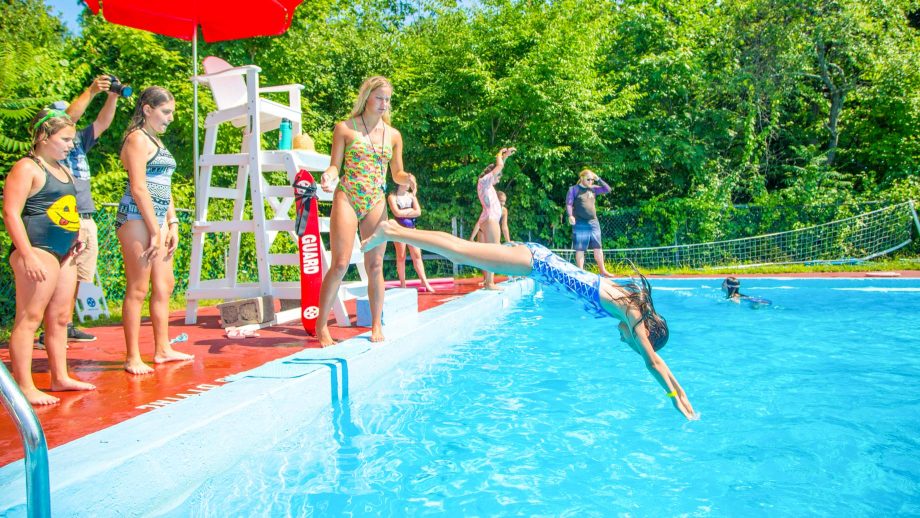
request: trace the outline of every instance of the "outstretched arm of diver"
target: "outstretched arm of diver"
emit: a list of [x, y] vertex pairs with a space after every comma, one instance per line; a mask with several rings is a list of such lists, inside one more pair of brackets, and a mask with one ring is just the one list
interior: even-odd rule
[[655, 351], [648, 339], [648, 333], [643, 322], [639, 323], [635, 328], [631, 338], [636, 345], [635, 349], [642, 355], [647, 369], [666, 392], [677, 410], [681, 412], [687, 419], [694, 420], [698, 418], [685, 392], [672, 373], [664, 360]]

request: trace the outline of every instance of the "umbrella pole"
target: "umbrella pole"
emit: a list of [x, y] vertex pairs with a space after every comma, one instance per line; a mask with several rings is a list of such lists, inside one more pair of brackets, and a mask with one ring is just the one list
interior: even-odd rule
[[195, 203], [195, 212], [194, 219], [197, 220], [201, 217], [201, 208], [199, 198], [200, 186], [199, 163], [199, 146], [198, 137], [199, 129], [198, 106], [198, 79], [197, 81], [198, 69], [197, 40], [197, 26], [195, 26], [192, 43], [193, 57], [193, 115], [194, 123], [193, 146], [193, 171]]

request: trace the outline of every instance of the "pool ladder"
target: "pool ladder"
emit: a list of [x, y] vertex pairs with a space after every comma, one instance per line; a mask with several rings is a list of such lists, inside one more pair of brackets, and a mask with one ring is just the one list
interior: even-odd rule
[[47, 518], [51, 517], [50, 504], [50, 491], [48, 453], [47, 445], [43, 431], [34, 411], [3, 362], [0, 363], [0, 400], [13, 420], [21, 436], [25, 453], [27, 511], [29, 518]]

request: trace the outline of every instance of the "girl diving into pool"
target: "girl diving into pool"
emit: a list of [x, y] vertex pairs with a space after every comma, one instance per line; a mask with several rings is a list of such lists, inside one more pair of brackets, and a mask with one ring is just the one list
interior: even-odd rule
[[689, 419], [695, 419], [696, 415], [686, 394], [664, 361], [656, 352], [666, 344], [669, 335], [667, 324], [654, 308], [651, 296], [651, 288], [645, 277], [636, 271], [636, 277], [625, 282], [615, 282], [583, 270], [563, 260], [542, 245], [531, 243], [508, 245], [470, 242], [442, 232], [427, 231], [402, 227], [385, 219], [376, 228], [373, 234], [362, 242], [362, 250], [370, 250], [389, 241], [400, 242], [437, 253], [455, 262], [510, 276], [530, 276], [542, 284], [556, 288], [584, 302], [587, 310], [601, 316], [610, 316], [620, 321], [618, 327], [621, 339], [643, 358], [647, 368], [658, 383], [665, 389], [675, 408]]

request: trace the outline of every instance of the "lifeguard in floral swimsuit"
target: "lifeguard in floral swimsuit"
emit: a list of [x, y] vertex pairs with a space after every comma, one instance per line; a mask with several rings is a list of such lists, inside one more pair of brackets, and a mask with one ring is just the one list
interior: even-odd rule
[[387, 167], [393, 155], [393, 148], [386, 140], [386, 124], [383, 125], [383, 132], [380, 145], [376, 145], [358, 129], [356, 121], [352, 118], [353, 130], [356, 136], [344, 153], [343, 160], [343, 173], [339, 180], [338, 189], [345, 194], [359, 221], [369, 214], [373, 208], [385, 198], [385, 175]]
[[[327, 192], [334, 192], [330, 221], [330, 239], [331, 263], [324, 275], [321, 289], [316, 334], [321, 346], [332, 345], [334, 341], [327, 327], [327, 319], [339, 287], [350, 263], [356, 230], [360, 232], [362, 239], [370, 235], [380, 222], [387, 219], [385, 199], [386, 171], [390, 170], [394, 183], [415, 186], [415, 177], [403, 170], [402, 153], [402, 139], [399, 131], [389, 125], [389, 111], [392, 86], [385, 77], [375, 76], [365, 80], [361, 87], [349, 120], [338, 123], [334, 128], [330, 166], [322, 175], [321, 188]], [[365, 266], [368, 277], [368, 295], [372, 317], [371, 342], [384, 341], [381, 319], [384, 296], [384, 283], [382, 267], [385, 244], [365, 252]]]

